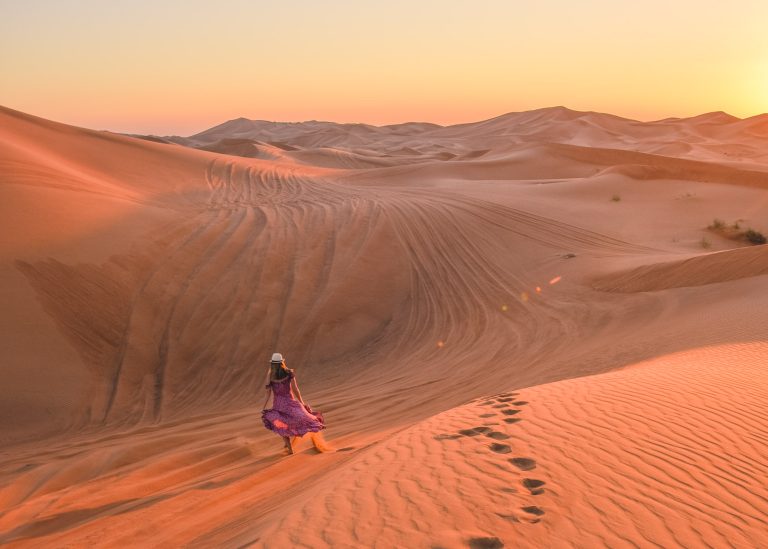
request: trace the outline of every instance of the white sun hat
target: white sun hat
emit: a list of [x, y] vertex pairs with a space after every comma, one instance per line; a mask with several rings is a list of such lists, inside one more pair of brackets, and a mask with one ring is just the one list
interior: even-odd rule
[[272, 355], [271, 362], [274, 363], [282, 363], [284, 359], [281, 353], [275, 353]]

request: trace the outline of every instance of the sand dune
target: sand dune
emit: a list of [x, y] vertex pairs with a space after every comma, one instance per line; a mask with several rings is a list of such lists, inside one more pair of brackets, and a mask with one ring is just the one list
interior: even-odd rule
[[761, 547], [768, 543], [768, 504], [764, 491], [768, 441], [759, 433], [766, 420], [768, 345], [763, 342], [701, 348], [633, 365], [620, 371], [497, 394], [451, 410], [414, 425], [369, 450], [315, 486], [284, 514], [279, 511], [265, 519], [264, 543], [256, 546], [360, 546], [461, 547], [601, 547], [605, 546], [718, 547]]
[[[619, 545], [760, 547], [765, 515], [765, 440], [758, 435], [765, 422], [766, 247], [746, 247], [705, 230], [714, 217], [733, 220], [768, 234], [764, 118], [740, 120], [720, 113], [647, 123], [554, 107], [449, 128], [419, 122], [380, 127], [313, 122], [286, 124], [238, 119], [188, 138], [147, 140], [65, 126], [7, 109], [0, 110], [0, 202], [5, 226], [0, 243], [2, 379], [0, 397], [0, 543], [12, 546], [301, 546], [515, 547]], [[281, 456], [280, 441], [259, 422], [265, 361], [277, 348], [286, 354], [310, 403], [324, 412], [335, 453]]]
[[762, 247], [751, 247], [742, 249], [730, 250], [701, 255], [696, 255], [690, 258], [655, 264], [644, 265], [625, 272], [616, 273], [595, 281], [594, 288], [611, 291], [630, 292], [656, 291], [671, 288], [712, 284], [768, 274], [768, 250]]
[[[414, 150], [432, 155], [449, 154], [441, 159], [449, 160], [481, 150], [504, 150], [511, 145], [548, 143], [633, 151], [737, 166], [753, 170], [765, 171], [768, 160], [768, 125], [764, 114], [743, 120], [721, 111], [688, 118], [674, 118], [650, 122], [642, 122], [602, 113], [575, 111], [561, 106], [524, 112], [509, 113], [488, 120], [443, 127], [424, 123], [407, 123], [380, 127], [364, 124], [341, 124], [320, 121], [285, 123], [236, 119], [186, 138], [166, 138], [189, 146], [206, 148], [223, 139], [249, 139], [257, 141], [285, 141], [302, 149], [334, 148], [349, 151], [364, 149], [374, 151], [374, 157], [384, 153], [402, 157]], [[229, 154], [252, 156], [246, 151], [233, 151]]]

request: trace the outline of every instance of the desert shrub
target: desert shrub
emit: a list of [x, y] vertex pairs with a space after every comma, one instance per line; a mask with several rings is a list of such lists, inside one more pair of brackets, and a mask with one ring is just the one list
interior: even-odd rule
[[615, 194], [611, 197], [611, 201], [616, 202], [622, 201], [621, 200], [621, 196], [617, 194]]
[[708, 249], [712, 246], [711, 241], [709, 241], [706, 237], [702, 237], [700, 241], [701, 248]]
[[748, 242], [752, 243], [757, 245], [766, 244], [767, 240], [765, 236], [761, 233], [750, 228], [744, 234], [744, 236]]
[[714, 230], [720, 230], [726, 227], [726, 223], [722, 220], [715, 218], [708, 228]]

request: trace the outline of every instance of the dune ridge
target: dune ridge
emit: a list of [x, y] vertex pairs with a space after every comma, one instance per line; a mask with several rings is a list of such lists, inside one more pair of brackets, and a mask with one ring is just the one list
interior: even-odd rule
[[768, 128], [764, 114], [742, 120], [721, 111], [687, 118], [675, 118], [646, 122], [628, 119], [604, 113], [576, 111], [561, 106], [506, 114], [484, 121], [445, 126], [423, 123], [409, 123], [377, 127], [369, 124], [343, 124], [321, 121], [286, 123], [241, 118], [229, 121], [189, 137], [172, 136], [161, 139], [193, 147], [216, 147], [219, 152], [240, 155], [242, 150], [227, 144], [228, 139], [251, 143], [275, 141], [289, 142], [296, 148], [309, 150], [323, 148], [377, 156], [384, 153], [401, 159], [416, 152], [436, 160], [447, 161], [482, 150], [486, 151], [503, 150], [511, 144], [547, 143], [621, 150], [746, 167], [763, 171], [768, 160], [765, 150]]
[[625, 272], [612, 274], [594, 281], [593, 287], [606, 291], [635, 292], [655, 291], [678, 287], [712, 284], [750, 277], [768, 274], [768, 250], [764, 246], [731, 250], [727, 250], [704, 255], [696, 255], [691, 258], [656, 264], [645, 265]]

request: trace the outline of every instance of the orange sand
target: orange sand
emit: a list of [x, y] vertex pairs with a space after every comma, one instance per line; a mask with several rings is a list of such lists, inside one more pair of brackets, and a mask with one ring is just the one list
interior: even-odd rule
[[[768, 403], [768, 248], [746, 246], [705, 230], [715, 217], [768, 233], [768, 118], [738, 119], [717, 114], [643, 124], [608, 115], [553, 108], [444, 128], [424, 123], [380, 127], [313, 122], [287, 125], [237, 120], [172, 144], [74, 128], [0, 108], [0, 289], [3, 306], [0, 315], [0, 543], [13, 547], [162, 546], [225, 547], [415, 547], [768, 546]], [[274, 350], [284, 352], [312, 406], [324, 412], [335, 453], [318, 454], [302, 441], [297, 456], [281, 456], [281, 441], [260, 424], [265, 362]]]

